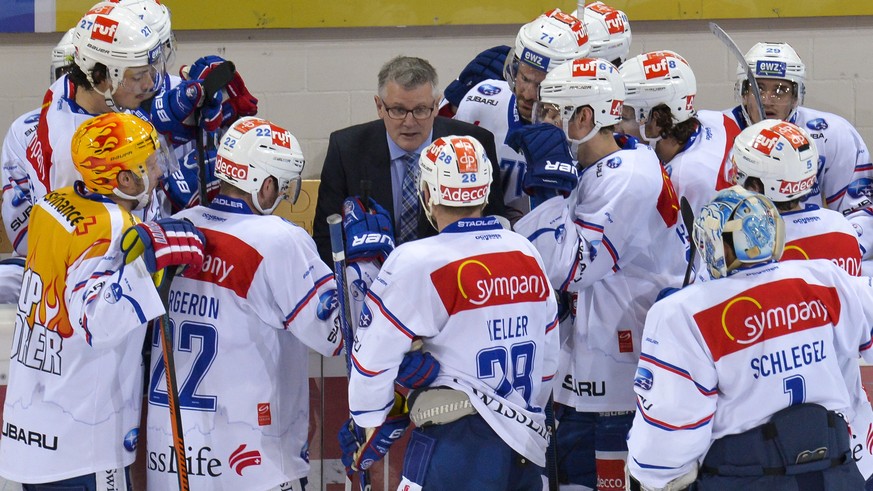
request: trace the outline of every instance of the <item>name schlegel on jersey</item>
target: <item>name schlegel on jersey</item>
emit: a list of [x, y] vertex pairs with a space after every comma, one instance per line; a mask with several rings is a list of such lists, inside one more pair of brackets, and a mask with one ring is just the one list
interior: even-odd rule
[[64, 228], [68, 232], [72, 232], [84, 218], [84, 215], [76, 209], [75, 205], [63, 194], [54, 191], [47, 194], [43, 197], [44, 207]]

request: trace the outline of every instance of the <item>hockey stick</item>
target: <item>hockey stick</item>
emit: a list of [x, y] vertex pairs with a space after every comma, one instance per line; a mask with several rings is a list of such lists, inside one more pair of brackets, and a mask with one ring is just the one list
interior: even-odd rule
[[[204, 101], [209, 101], [214, 95], [217, 92], [230, 83], [235, 74], [235, 65], [230, 61], [224, 61], [211, 70], [206, 76], [203, 83]], [[205, 207], [209, 204], [207, 200], [206, 151], [206, 141], [209, 133], [206, 131], [202, 131], [197, 135], [196, 142], [198, 159], [200, 164], [198, 176], [199, 180], [200, 204]], [[196, 109], [195, 121], [200, 125], [202, 106]]]
[[558, 491], [559, 487], [558, 478], [558, 471], [556, 431], [556, 423], [554, 415], [554, 407], [553, 397], [551, 394], [544, 410], [547, 425], [551, 434], [550, 440], [546, 452], [546, 467], [548, 482], [548, 487], [549, 491]]
[[[331, 242], [332, 257], [334, 264], [334, 275], [337, 286], [337, 298], [339, 313], [340, 327], [345, 355], [347, 371], [349, 378], [352, 370], [351, 352], [353, 345], [353, 335], [349, 321], [350, 313], [347, 286], [345, 278], [345, 254], [343, 240], [343, 225], [342, 216], [338, 214], [333, 214], [327, 217]], [[363, 469], [359, 474], [359, 482], [361, 491], [370, 491], [371, 487], [369, 472]], [[347, 490], [351, 480], [347, 480]]]
[[689, 238], [689, 246], [690, 248], [688, 262], [682, 286], [683, 288], [689, 284], [693, 267], [695, 252], [696, 247], [693, 242], [692, 235], [692, 230], [694, 219], [694, 214], [688, 201], [683, 195], [680, 200], [680, 208], [682, 219], [686, 229], [686, 232]]
[[723, 43], [746, 70], [747, 78], [749, 84], [749, 88], [752, 92], [756, 103], [756, 107], [760, 120], [764, 120], [765, 116], [761, 94], [753, 71], [750, 67], [743, 54], [739, 49], [735, 42], [731, 38], [716, 22], [709, 22], [709, 30]]

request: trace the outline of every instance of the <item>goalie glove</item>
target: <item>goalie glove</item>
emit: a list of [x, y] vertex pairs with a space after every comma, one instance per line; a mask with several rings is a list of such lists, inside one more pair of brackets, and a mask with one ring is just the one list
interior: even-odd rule
[[202, 233], [189, 221], [172, 218], [165, 218], [160, 220], [140, 223], [126, 230], [123, 235], [121, 248], [125, 258], [125, 263], [129, 264], [138, 257], [143, 257], [147, 270], [151, 273], [155, 273], [169, 266], [180, 266], [191, 267], [196, 271], [201, 268], [204, 260], [204, 251], [205, 239]]
[[343, 226], [345, 238], [345, 250], [347, 261], [352, 262], [364, 260], [374, 260], [378, 259], [384, 261], [394, 248], [394, 237], [393, 224], [388, 212], [371, 198], [369, 199], [367, 209], [359, 197], [348, 197], [343, 204]]
[[340, 429], [338, 436], [342, 455], [341, 459], [349, 476], [358, 471], [366, 471], [376, 462], [382, 459], [393, 444], [402, 437], [410, 423], [405, 397], [396, 391], [394, 397], [394, 404], [386, 419], [378, 428], [362, 428], [356, 425], [352, 419], [347, 420]]
[[565, 197], [575, 188], [578, 182], [578, 171], [575, 160], [572, 156], [563, 130], [549, 123], [520, 126], [507, 135], [506, 142], [513, 150], [523, 154], [526, 160], [526, 171], [522, 181], [523, 191], [534, 198], [550, 198], [559, 194]]

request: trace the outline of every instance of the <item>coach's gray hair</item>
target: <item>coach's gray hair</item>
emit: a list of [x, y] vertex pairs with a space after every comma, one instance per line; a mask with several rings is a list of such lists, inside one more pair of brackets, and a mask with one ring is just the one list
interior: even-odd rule
[[378, 74], [378, 93], [380, 98], [385, 97], [385, 88], [388, 82], [394, 82], [406, 90], [412, 90], [428, 83], [432, 84], [434, 100], [438, 98], [440, 94], [438, 87], [438, 77], [435, 69], [427, 60], [420, 58], [400, 55], [390, 60], [382, 66]]

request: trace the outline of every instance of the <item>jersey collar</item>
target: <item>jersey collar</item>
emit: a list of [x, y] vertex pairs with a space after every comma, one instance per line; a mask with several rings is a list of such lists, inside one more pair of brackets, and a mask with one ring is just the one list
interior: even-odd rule
[[74, 184], [74, 189], [77, 194], [82, 197], [93, 201], [105, 203], [114, 203], [108, 196], [95, 193], [88, 190], [85, 186], [84, 182], [77, 180]]
[[473, 231], [479, 231], [501, 229], [503, 228], [495, 216], [484, 216], [486, 217], [472, 218], [463, 218], [445, 227], [440, 233], [461, 233]]
[[245, 214], [252, 215], [254, 213], [245, 201], [237, 198], [233, 198], [220, 194], [214, 198], [209, 205], [209, 208], [217, 211], [221, 211], [230, 213]]

